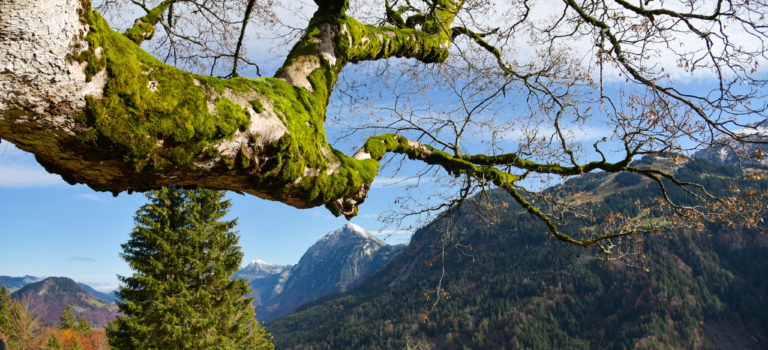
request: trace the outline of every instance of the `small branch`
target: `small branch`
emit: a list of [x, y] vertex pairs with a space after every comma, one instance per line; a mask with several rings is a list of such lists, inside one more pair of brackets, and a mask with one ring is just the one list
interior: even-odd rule
[[123, 34], [133, 42], [139, 45], [145, 40], [151, 39], [155, 33], [154, 25], [160, 20], [162, 15], [176, 0], [166, 0], [162, 2], [157, 6], [150, 10], [145, 7], [141, 4], [134, 0], [132, 0], [133, 3], [142, 7], [147, 13], [146, 15], [135, 20], [133, 27], [130, 28]]
[[[232, 70], [228, 77], [238, 77], [237, 69], [240, 58], [240, 52], [242, 48], [242, 44], [244, 40], [244, 36], [246, 31], [247, 25], [250, 19], [253, 8], [255, 4], [255, 0], [249, 0], [242, 21], [241, 28], [235, 51], [233, 55], [233, 65]], [[258, 71], [258, 65], [257, 68]]]

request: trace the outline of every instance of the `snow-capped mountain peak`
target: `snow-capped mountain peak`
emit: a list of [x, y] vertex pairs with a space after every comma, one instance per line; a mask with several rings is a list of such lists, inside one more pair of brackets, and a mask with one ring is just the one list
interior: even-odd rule
[[278, 265], [269, 263], [257, 258], [257, 259], [252, 260], [246, 267], [253, 267], [258, 266], [263, 267], [280, 266]]
[[352, 232], [364, 237], [377, 239], [375, 237], [375, 236], [361, 227], [353, 223], [348, 223], [342, 228], [350, 232]]
[[235, 278], [243, 278], [249, 280], [262, 277], [281, 273], [287, 269], [291, 268], [291, 265], [280, 265], [268, 263], [262, 260], [258, 259], [253, 259], [249, 264], [237, 271], [234, 275]]
[[[270, 321], [293, 311], [300, 305], [325, 295], [347, 291], [376, 271], [402, 248], [401, 246], [389, 246], [358, 225], [349, 223], [324, 235], [306, 251], [297, 264], [276, 275], [272, 275], [249, 281], [254, 294], [256, 314], [260, 320]], [[253, 266], [263, 266], [254, 261]]]
[[387, 245], [372, 234], [356, 224], [348, 223], [342, 227], [323, 236], [314, 245], [320, 247], [320, 246], [335, 245], [342, 241], [346, 241], [351, 239], [355, 239], [355, 237], [376, 242], [378, 245], [382, 246]]

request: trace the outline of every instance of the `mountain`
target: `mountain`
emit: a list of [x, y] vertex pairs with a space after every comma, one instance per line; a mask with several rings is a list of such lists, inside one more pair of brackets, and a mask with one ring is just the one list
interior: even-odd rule
[[41, 278], [27, 275], [20, 277], [0, 276], [0, 285], [5, 285], [9, 293], [12, 293], [17, 290], [30, 283], [36, 282], [41, 280]]
[[116, 291], [105, 292], [101, 292], [88, 285], [84, 283], [78, 282], [77, 284], [84, 288], [87, 291], [96, 297], [105, 301], [112, 303], [116, 302], [118, 300], [118, 296], [116, 295]]
[[41, 281], [28, 284], [11, 294], [12, 299], [23, 300], [29, 303], [29, 309], [44, 322], [53, 325], [57, 324], [60, 315], [67, 305], [71, 305], [75, 316], [79, 319], [84, 316], [95, 327], [104, 327], [110, 321], [115, 320], [117, 313], [117, 308], [114, 304], [98, 298], [74, 281], [64, 277], [50, 277]]
[[[275, 296], [281, 292], [285, 281], [290, 274], [291, 270], [294, 265], [281, 265], [271, 264], [258, 259], [255, 259], [248, 265], [234, 273], [232, 278], [240, 278], [248, 280], [251, 292], [249, 296], [254, 298], [253, 303], [254, 307], [258, 308], [271, 301]], [[262, 321], [261, 315], [256, 314], [258, 319]]]
[[301, 305], [326, 295], [347, 291], [358, 284], [371, 274], [379, 269], [391, 258], [402, 249], [402, 245], [393, 246], [388, 245], [360, 227], [350, 223], [339, 229], [325, 235], [307, 250], [296, 265], [287, 266], [275, 265], [256, 260], [236, 273], [235, 277], [248, 279], [251, 287], [257, 319], [265, 321], [273, 320], [291, 312]]
[[278, 275], [287, 270], [291, 269], [294, 265], [283, 265], [271, 264], [258, 259], [254, 259], [246, 266], [237, 271], [233, 276], [233, 278], [242, 278], [251, 281], [251, 280], [263, 278], [274, 275]]
[[[43, 278], [26, 275], [22, 277], [0, 276], [0, 285], [5, 285], [9, 293], [12, 293], [31, 283], [43, 280]], [[110, 302], [114, 302], [118, 299], [114, 292], [101, 292], [84, 283], [80, 282], [76, 283], [98, 298]]]
[[746, 128], [734, 131], [735, 135], [751, 142], [739, 144], [730, 138], [726, 138], [719, 142], [719, 144], [697, 152], [694, 157], [708, 159], [714, 161], [736, 166], [743, 166], [747, 168], [768, 169], [768, 133], [768, 119], [759, 123], [755, 123]]
[[[524, 211], [505, 194], [493, 191], [487, 196], [470, 202], [493, 209], [479, 212], [473, 206], [441, 215], [435, 222], [417, 231], [407, 248], [371, 277], [347, 293], [324, 297], [300, 307], [293, 313], [265, 325], [278, 349], [466, 349], [534, 348], [539, 349], [715, 348], [722, 349], [768, 349], [768, 312], [768, 294], [768, 223], [756, 228], [708, 223], [701, 230], [681, 229], [642, 236], [627, 242], [636, 247], [625, 260], [611, 261], [594, 258], [594, 251], [565, 244], [552, 238], [544, 224]], [[640, 214], [634, 202], [653, 200], [658, 194], [657, 184], [620, 174], [597, 173], [568, 182], [560, 190], [572, 191], [574, 198], [586, 201], [594, 218], [573, 219], [560, 228], [567, 232], [577, 232], [578, 228], [603, 227], [606, 223], [600, 219], [617, 212], [629, 218]], [[700, 180], [717, 196], [731, 192], [730, 185], [768, 192], [768, 181], [746, 181], [740, 169], [702, 159], [693, 159], [677, 165], [676, 174], [682, 181]], [[457, 244], [442, 256], [436, 246], [448, 225]], [[682, 199], [680, 191], [669, 189], [673, 201]], [[650, 163], [669, 161], [649, 158], [641, 162]]]

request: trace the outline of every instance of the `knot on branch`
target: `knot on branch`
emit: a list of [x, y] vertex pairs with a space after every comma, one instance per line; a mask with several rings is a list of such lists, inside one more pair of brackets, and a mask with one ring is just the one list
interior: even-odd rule
[[359, 205], [362, 204], [367, 197], [367, 193], [370, 188], [370, 183], [363, 183], [356, 192], [349, 196], [337, 199], [331, 202], [326, 204], [326, 208], [330, 210], [335, 216], [344, 215], [348, 220], [357, 215]]
[[134, 26], [127, 30], [124, 34], [130, 40], [137, 44], [141, 44], [145, 40], [150, 40], [154, 36], [155, 32], [155, 27], [151, 23], [143, 22], [140, 18], [135, 20]]

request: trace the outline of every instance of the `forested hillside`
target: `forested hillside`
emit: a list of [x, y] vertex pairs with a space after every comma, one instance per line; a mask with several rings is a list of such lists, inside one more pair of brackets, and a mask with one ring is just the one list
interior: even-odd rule
[[[445, 257], [444, 293], [434, 305], [442, 263], [434, 260], [438, 229], [447, 223], [446, 217], [418, 231], [407, 249], [359, 287], [347, 294], [322, 299], [266, 326], [273, 335], [276, 349], [388, 349], [392, 348], [473, 349], [535, 348], [544, 349], [705, 348], [768, 349], [768, 299], [768, 237], [765, 222], [756, 228], [710, 223], [700, 230], [667, 230], [632, 241], [637, 247], [627, 259], [609, 263], [595, 258], [595, 251], [563, 245], [553, 239], [540, 222], [501, 196], [491, 196], [497, 215], [479, 215], [468, 209], [452, 219], [454, 236], [462, 248], [449, 250]], [[649, 201], [658, 195], [657, 185], [633, 175], [596, 174], [566, 184], [567, 190], [589, 199], [596, 218], [606, 218], [610, 213], [637, 216], [636, 201]], [[701, 160], [692, 160], [678, 167], [675, 174], [682, 179], [697, 179], [721, 194], [731, 191], [730, 184], [744, 190], [749, 186], [765, 193], [766, 181], [746, 181], [738, 168]], [[568, 225], [603, 225], [599, 219], [573, 221]], [[664, 160], [647, 158], [638, 163]]]
[[65, 277], [50, 277], [41, 281], [28, 284], [11, 294], [12, 299], [21, 300], [27, 302], [32, 313], [45, 325], [56, 325], [62, 312], [68, 305], [72, 307], [74, 314], [78, 320], [83, 316], [93, 325], [97, 327], [105, 327], [107, 323], [114, 320], [117, 314], [117, 308], [113, 302], [101, 299], [95, 296], [77, 282]]

